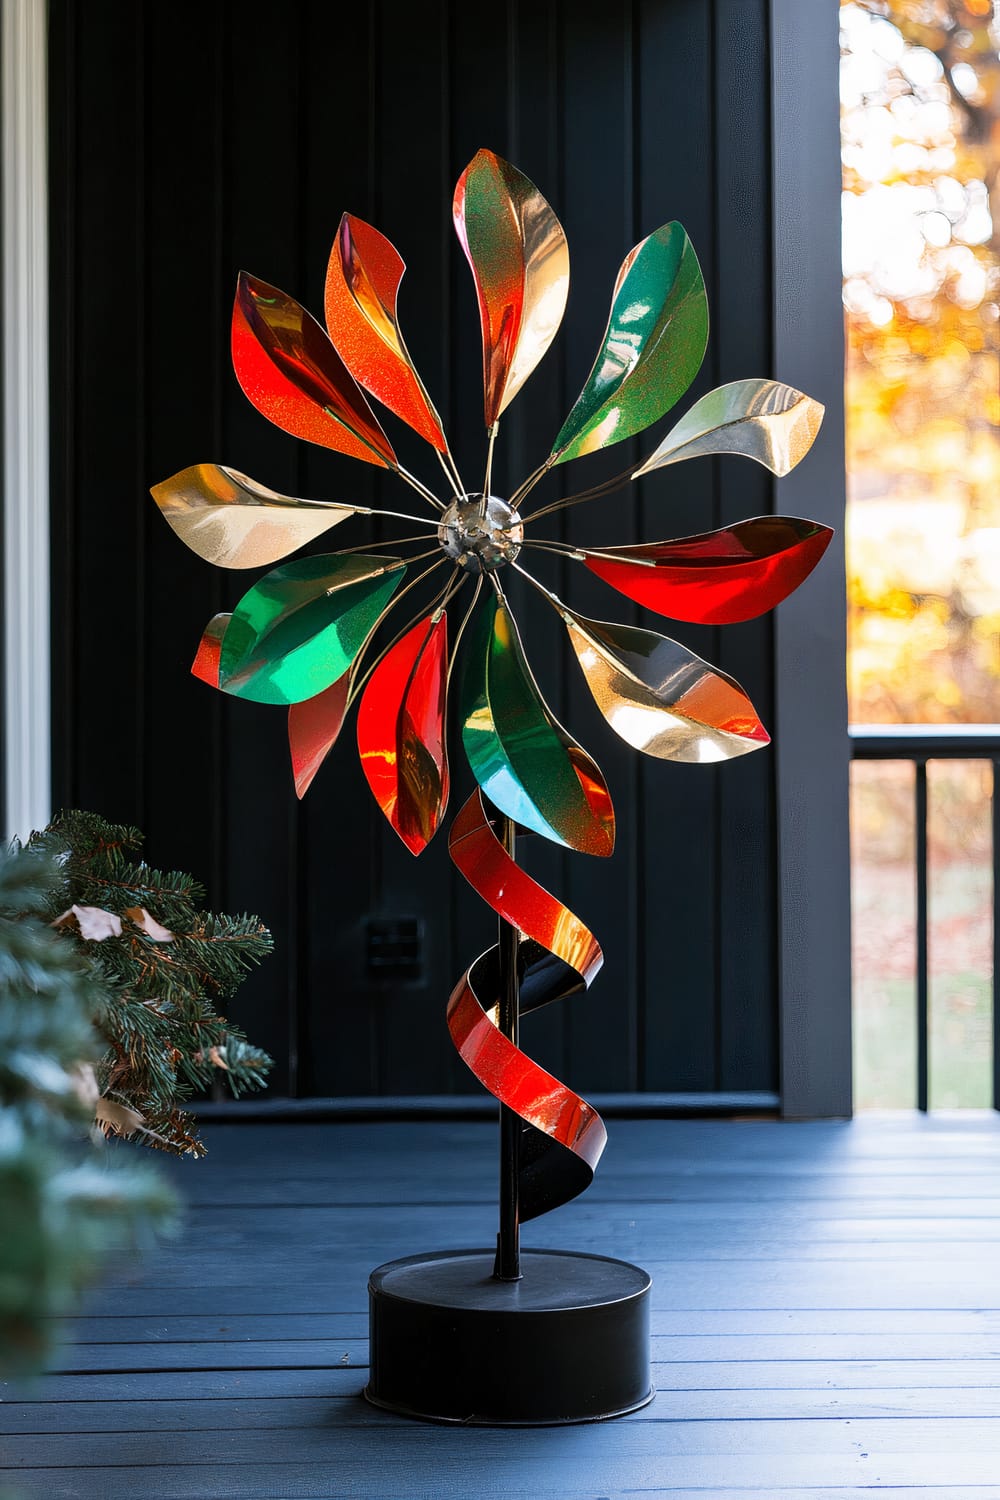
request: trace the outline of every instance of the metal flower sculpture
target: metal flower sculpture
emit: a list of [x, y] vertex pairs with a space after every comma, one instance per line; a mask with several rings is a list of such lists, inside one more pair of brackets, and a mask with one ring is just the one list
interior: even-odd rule
[[[699, 372], [708, 338], [707, 297], [698, 259], [682, 226], [668, 222], [629, 251], [617, 275], [608, 322], [589, 376], [542, 465], [506, 499], [491, 494], [493, 450], [501, 417], [555, 338], [568, 295], [569, 265], [565, 234], [551, 207], [525, 175], [484, 149], [458, 179], [453, 208], [455, 228], [474, 277], [481, 321], [487, 454], [482, 492], [469, 492], [459, 476], [440, 418], [407, 352], [396, 309], [404, 262], [383, 234], [350, 214], [342, 216], [324, 287], [327, 332], [291, 296], [250, 275], [239, 276], [232, 322], [232, 357], [239, 383], [256, 408], [285, 432], [395, 472], [434, 511], [433, 517], [287, 497], [228, 467], [201, 463], [154, 487], [152, 494], [172, 529], [201, 557], [228, 568], [273, 567], [226, 613], [209, 622], [192, 670], [229, 695], [286, 708], [296, 791], [303, 796], [358, 701], [357, 736], [363, 770], [379, 807], [411, 852], [418, 856], [441, 826], [449, 798], [447, 700], [458, 644], [469, 627], [457, 700], [464, 750], [478, 787], [451, 824], [450, 851], [456, 866], [516, 935], [475, 961], [449, 1001], [450, 1035], [473, 1072], [516, 1118], [517, 1197], [522, 1221], [562, 1203], [587, 1186], [605, 1142], [604, 1127], [592, 1107], [534, 1063], [517, 1046], [517, 1015], [589, 985], [603, 958], [593, 934], [516, 864], [514, 832], [518, 827], [580, 852], [608, 856], [615, 840], [612, 801], [599, 767], [555, 718], [536, 685], [501, 578], [508, 568], [524, 575], [546, 597], [565, 629], [589, 689], [612, 730], [636, 749], [665, 761], [716, 762], [759, 749], [769, 737], [741, 685], [664, 634], [581, 616], [534, 579], [523, 565], [533, 548], [560, 551], [636, 603], [675, 620], [715, 625], [747, 620], [779, 604], [817, 565], [832, 532], [813, 521], [768, 515], [696, 536], [580, 550], [539, 536], [535, 524], [557, 508], [593, 499], [657, 469], [701, 455], [741, 453], [783, 476], [806, 454], [820, 425], [822, 406], [789, 386], [766, 379], [737, 380], [699, 399], [642, 464], [609, 482], [526, 513], [525, 503], [537, 483], [554, 467], [641, 433], [672, 409]], [[426, 535], [279, 562], [352, 515], [376, 515], [427, 527]], [[444, 499], [401, 466], [366, 392], [428, 441], [445, 475]], [[376, 654], [372, 643], [407, 594], [440, 569], [446, 580], [431, 600]], [[451, 644], [447, 604], [472, 580], [473, 597]]]

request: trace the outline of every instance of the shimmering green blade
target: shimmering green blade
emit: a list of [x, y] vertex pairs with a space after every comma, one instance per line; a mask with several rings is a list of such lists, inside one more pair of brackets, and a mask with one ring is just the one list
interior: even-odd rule
[[553, 446], [550, 462], [559, 463], [611, 445], [644, 430], [673, 406], [694, 380], [703, 359], [708, 337], [708, 303], [703, 278], [695, 252], [682, 226], [674, 221], [657, 230], [629, 253], [618, 272], [607, 330], [590, 375]]
[[228, 693], [257, 702], [286, 706], [310, 698], [325, 689], [347, 670], [406, 570], [398, 559], [371, 556], [330, 554], [300, 559], [274, 569], [245, 594], [234, 611], [222, 644], [219, 685]]
[[541, 696], [525, 658], [515, 623], [507, 607], [495, 600], [478, 615], [474, 638], [467, 653], [462, 695], [463, 741], [474, 776], [496, 807], [519, 824], [548, 839], [581, 852], [609, 855], [614, 844], [614, 817], [608, 790], [598, 767], [556, 721]]
[[564, 609], [563, 616], [572, 644], [592, 695], [609, 726], [632, 747], [661, 759], [693, 763], [709, 763], [734, 758], [766, 745], [770, 739], [746, 693], [737, 682], [671, 639], [645, 629], [588, 619]]
[[692, 457], [725, 453], [739, 454], [754, 459], [780, 477], [788, 473], [807, 453], [819, 430], [824, 411], [823, 405], [793, 388], [773, 380], [750, 379], [733, 382], [706, 394], [689, 410], [632, 478], [637, 478], [656, 469]]

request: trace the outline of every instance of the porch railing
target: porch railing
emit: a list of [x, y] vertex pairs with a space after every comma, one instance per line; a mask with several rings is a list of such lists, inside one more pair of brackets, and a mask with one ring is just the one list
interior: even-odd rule
[[937, 726], [900, 724], [889, 726], [855, 725], [849, 730], [852, 760], [906, 761], [914, 765], [916, 917], [916, 978], [917, 1106], [922, 1112], [928, 1109], [929, 1045], [928, 1018], [929, 978], [928, 912], [928, 791], [927, 768], [929, 761], [988, 761], [992, 767], [992, 793], [993, 947], [992, 980], [993, 1027], [992, 1088], [993, 1107], [1000, 1110], [1000, 964], [998, 960], [998, 935], [1000, 931], [1000, 725], [959, 725]]

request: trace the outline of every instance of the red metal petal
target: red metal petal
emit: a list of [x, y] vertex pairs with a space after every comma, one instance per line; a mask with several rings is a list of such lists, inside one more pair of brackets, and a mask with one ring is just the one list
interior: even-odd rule
[[347, 213], [343, 214], [328, 265], [325, 292], [325, 313], [328, 332], [345, 364], [357, 382], [441, 452], [448, 450], [438, 415], [412, 363], [397, 322], [396, 300], [405, 265], [392, 243], [371, 225]]
[[411, 852], [417, 856], [434, 836], [447, 805], [450, 779], [445, 739], [445, 709], [448, 654], [446, 614], [436, 621], [422, 620], [394, 645], [373, 673], [360, 702], [357, 730], [362, 768], [380, 808]]
[[831, 529], [814, 521], [787, 517], [759, 517], [713, 532], [657, 543], [602, 549], [599, 555], [587, 553], [585, 566], [617, 590], [646, 607], [671, 618], [694, 623], [726, 624], [749, 620], [773, 608], [800, 585], [820, 560], [833, 534]]
[[234, 305], [231, 342], [234, 370], [247, 397], [265, 417], [294, 436], [387, 468], [397, 466], [394, 451], [364, 396], [322, 328], [301, 305], [285, 293], [241, 271]]
[[351, 674], [349, 670], [321, 692], [310, 698], [289, 706], [288, 732], [296, 794], [300, 800], [305, 794], [323, 762], [337, 740], [345, 718]]
[[214, 616], [206, 628], [200, 641], [191, 669], [192, 674], [209, 685], [218, 688], [222, 640], [231, 617], [230, 613], [221, 613]]

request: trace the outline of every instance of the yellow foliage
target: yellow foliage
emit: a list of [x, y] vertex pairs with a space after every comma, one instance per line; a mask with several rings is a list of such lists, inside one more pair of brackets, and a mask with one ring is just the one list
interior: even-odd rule
[[[844, 100], [845, 284], [847, 363], [849, 681], [852, 719], [862, 721], [1000, 721], [1000, 23], [989, 0], [854, 0], [843, 6], [845, 49]], [[894, 26], [899, 40], [892, 44], [885, 22]]]

